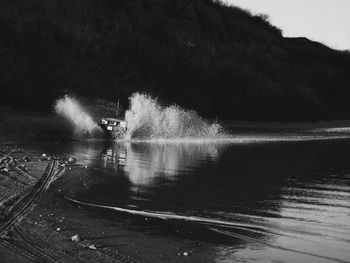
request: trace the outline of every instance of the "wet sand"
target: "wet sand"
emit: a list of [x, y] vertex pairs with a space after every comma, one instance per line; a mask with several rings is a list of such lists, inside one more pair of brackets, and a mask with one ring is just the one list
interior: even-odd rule
[[[16, 147], [6, 147], [1, 150], [0, 198], [1, 202], [0, 241], [0, 255], [3, 262], [150, 262], [181, 262], [185, 261], [198, 262], [213, 262], [215, 252], [203, 241], [199, 241], [197, 234], [203, 231], [189, 227], [180, 228], [175, 224], [165, 224], [146, 217], [134, 216], [128, 216], [117, 213], [85, 208], [71, 202], [64, 197], [74, 195], [74, 190], [84, 186], [83, 177], [84, 170], [73, 163], [69, 163], [69, 156], [41, 156]], [[146, 233], [137, 229], [143, 227], [149, 229]], [[196, 235], [196, 239], [191, 239], [192, 235]]]

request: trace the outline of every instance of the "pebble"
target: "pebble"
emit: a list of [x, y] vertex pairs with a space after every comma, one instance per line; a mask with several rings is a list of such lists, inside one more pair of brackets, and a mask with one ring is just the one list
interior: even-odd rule
[[80, 241], [80, 239], [79, 235], [75, 234], [77, 235], [73, 235], [71, 238], [71, 241], [76, 242]]
[[75, 163], [76, 162], [76, 158], [74, 158], [70, 157], [68, 160], [69, 163]]
[[97, 249], [95, 245], [89, 245], [88, 248], [94, 250], [96, 250]]

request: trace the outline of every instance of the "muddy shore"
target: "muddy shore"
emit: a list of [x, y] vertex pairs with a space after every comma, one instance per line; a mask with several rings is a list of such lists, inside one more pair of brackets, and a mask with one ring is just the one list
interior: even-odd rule
[[1, 208], [1, 214], [0, 229], [1, 233], [0, 246], [0, 255], [3, 262], [181, 262], [185, 261], [198, 262], [210, 262], [214, 261], [212, 248], [206, 244], [206, 233], [199, 229], [191, 228], [191, 226], [181, 227], [177, 224], [160, 222], [154, 219], [140, 216], [133, 216], [83, 207], [69, 201], [66, 197], [74, 197], [75, 190], [85, 186], [84, 175], [85, 168], [75, 163], [75, 159], [65, 155], [58, 156], [35, 153], [29, 150], [16, 147], [2, 147], [1, 152], [0, 196]]

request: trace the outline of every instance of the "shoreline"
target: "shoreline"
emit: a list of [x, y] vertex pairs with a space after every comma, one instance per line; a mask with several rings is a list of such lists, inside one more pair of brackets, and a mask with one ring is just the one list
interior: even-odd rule
[[[177, 225], [165, 225], [160, 224], [160, 234], [155, 233], [149, 234], [147, 229], [154, 224], [158, 226], [158, 222], [146, 217], [130, 217], [114, 213], [102, 213], [97, 209], [88, 209], [71, 203], [63, 197], [67, 194], [74, 194], [74, 187], [81, 187], [81, 182], [83, 175], [83, 168], [73, 162], [69, 162], [69, 157], [65, 156], [56, 157], [31, 154], [18, 148], [13, 148], [7, 153], [1, 149], [1, 164], [11, 156], [16, 162], [16, 167], [20, 167], [33, 177], [29, 182], [24, 182], [23, 175], [16, 170], [12, 164], [8, 165], [9, 171], [0, 173], [3, 188], [7, 187], [8, 191], [1, 191], [1, 211], [4, 216], [0, 221], [0, 252], [5, 262], [119, 262], [180, 262], [187, 261], [187, 257], [191, 257], [191, 262], [213, 262], [213, 252], [209, 248], [203, 249], [206, 242], [196, 241], [189, 238], [183, 239], [183, 235], [187, 236], [192, 234], [186, 233], [177, 233], [177, 237], [172, 235], [178, 231]], [[5, 187], [4, 182], [4, 178], [22, 183], [23, 187], [16, 187], [17, 183], [10, 182]], [[142, 227], [143, 231], [137, 231], [138, 227]], [[194, 230], [190, 228], [184, 231], [190, 232]], [[65, 168], [63, 172], [58, 167]], [[167, 233], [168, 231], [172, 233], [170, 237]]]

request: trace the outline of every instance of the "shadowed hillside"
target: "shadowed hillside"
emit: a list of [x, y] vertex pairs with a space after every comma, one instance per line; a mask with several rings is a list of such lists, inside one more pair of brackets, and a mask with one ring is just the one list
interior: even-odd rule
[[333, 50], [319, 43], [303, 38], [283, 38], [279, 29], [271, 25], [264, 16], [252, 16], [248, 12], [235, 7], [229, 7], [213, 0], [25, 0], [5, 0], [0, 2], [0, 67], [1, 103], [49, 110], [54, 99], [67, 92], [110, 100], [120, 98], [125, 107], [128, 97], [135, 91], [144, 91], [159, 97], [166, 103], [176, 103], [184, 107], [194, 109], [204, 116], [225, 119], [263, 120], [308, 120], [348, 118], [350, 114], [350, 73], [350, 53]]

